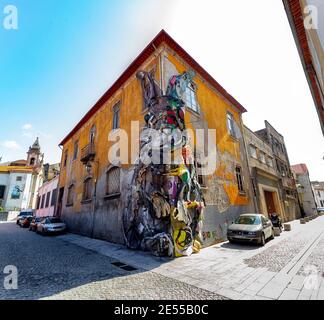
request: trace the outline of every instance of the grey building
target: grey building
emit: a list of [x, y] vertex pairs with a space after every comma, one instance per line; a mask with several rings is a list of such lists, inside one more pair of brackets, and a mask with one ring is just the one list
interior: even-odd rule
[[324, 182], [314, 181], [312, 182], [311, 182], [316, 204], [317, 207], [324, 207]]
[[302, 212], [304, 215], [309, 216], [316, 214], [317, 210], [316, 209], [316, 204], [312, 187], [309, 176], [309, 172], [307, 168], [306, 164], [299, 164], [291, 166], [291, 169], [295, 177], [297, 190]]
[[284, 137], [267, 121], [265, 121], [265, 128], [255, 132], [263, 141], [270, 145], [272, 150], [274, 159], [274, 163], [276, 170], [278, 176], [280, 180], [280, 190], [284, 204], [285, 220], [290, 221], [295, 219], [300, 218], [301, 214], [296, 185], [293, 175], [290, 168], [290, 163], [287, 151], [285, 144]]
[[284, 207], [284, 202], [281, 185], [281, 179], [276, 169], [275, 161], [271, 145], [264, 141], [256, 134], [248, 128], [244, 126], [244, 133], [249, 166], [254, 193], [254, 200], [257, 211], [267, 216], [275, 211], [285, 222], [286, 218]]

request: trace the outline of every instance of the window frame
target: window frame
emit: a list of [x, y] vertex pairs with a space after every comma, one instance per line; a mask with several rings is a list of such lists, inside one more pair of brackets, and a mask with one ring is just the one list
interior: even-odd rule
[[66, 206], [73, 206], [74, 202], [74, 197], [75, 185], [72, 183], [68, 188], [66, 203]]
[[51, 195], [51, 206], [55, 206], [56, 204], [57, 196], [58, 188], [56, 188], [52, 190]]
[[234, 115], [229, 111], [227, 111], [226, 114], [226, 120], [228, 132], [230, 136], [236, 139], [237, 138], [236, 133], [235, 126], [235, 122]]
[[[187, 108], [192, 111], [196, 113], [200, 113], [200, 111], [197, 94], [197, 88], [196, 84], [192, 81], [190, 81], [186, 87], [184, 94], [183, 101], [184, 99]], [[188, 98], [189, 96], [189, 100]]]
[[[121, 168], [118, 166], [110, 166], [106, 171], [106, 183], [105, 194], [105, 198], [108, 198], [120, 196], [121, 192]], [[118, 170], [118, 173], [119, 183], [117, 187], [113, 189], [114, 192], [111, 191], [110, 193], [109, 188], [109, 177], [112, 173], [112, 172], [116, 170]]]
[[45, 208], [48, 208], [50, 204], [50, 201], [51, 193], [49, 190], [46, 194], [46, 197]]
[[267, 155], [266, 158], [267, 165], [271, 168], [274, 168], [273, 157]]
[[[0, 190], [2, 190], [2, 192], [0, 194], [0, 198], [2, 201], [5, 197], [6, 191], [6, 185], [0, 185]], [[2, 198], [1, 196], [2, 194]]]
[[92, 126], [89, 133], [89, 144], [93, 145], [95, 143], [96, 133], [96, 127], [97, 126], [93, 125]]
[[67, 166], [68, 156], [68, 148], [66, 151], [65, 149], [63, 163], [63, 167], [66, 167]]
[[[254, 145], [253, 144], [249, 144], [249, 152], [251, 157], [255, 159], [258, 159], [257, 152], [257, 147]], [[255, 156], [253, 155], [251, 151], [253, 149], [255, 152]]]
[[264, 164], [267, 164], [266, 157], [266, 153], [262, 151], [259, 151], [259, 161]]
[[44, 209], [45, 207], [46, 194], [42, 194], [41, 198], [41, 202], [40, 209]]
[[121, 129], [120, 128], [120, 117], [121, 101], [117, 101], [119, 102], [115, 103], [113, 107], [112, 106], [113, 116], [112, 129], [115, 130]]
[[74, 143], [73, 152], [73, 160], [77, 160], [79, 151], [79, 142], [77, 139]]
[[242, 168], [240, 165], [236, 165], [235, 168], [235, 174], [237, 182], [238, 190], [240, 194], [245, 194], [246, 192], [245, 193], [244, 183], [244, 179], [243, 175]]
[[83, 203], [92, 201], [93, 195], [93, 178], [92, 176], [88, 176], [84, 179], [83, 184], [82, 201]]

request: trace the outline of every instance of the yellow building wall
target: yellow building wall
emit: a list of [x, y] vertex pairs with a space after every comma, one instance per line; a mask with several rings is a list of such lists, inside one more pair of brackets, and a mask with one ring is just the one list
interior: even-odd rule
[[[250, 204], [248, 175], [244, 178], [245, 193], [239, 193], [235, 172], [235, 165], [241, 165], [244, 173], [244, 156], [242, 152], [243, 142], [230, 136], [227, 126], [226, 116], [228, 111], [232, 114], [239, 130], [243, 135], [243, 126], [240, 112], [220, 95], [205, 81], [197, 74], [193, 80], [197, 86], [197, 96], [200, 109], [200, 115], [190, 111], [186, 111], [185, 119], [187, 128], [192, 129], [205, 127], [216, 130], [217, 160], [217, 167], [215, 173], [204, 178], [206, 186], [204, 193], [207, 205], [216, 207], [210, 211], [216, 214], [226, 212], [233, 206], [246, 206]], [[74, 182], [76, 195], [73, 204], [73, 212], [77, 213], [82, 211], [82, 204], [83, 182], [88, 173], [80, 160], [81, 149], [89, 143], [89, 136], [92, 126], [96, 125], [96, 133], [95, 140], [96, 152], [94, 177], [102, 177], [109, 166], [108, 159], [108, 151], [114, 142], [108, 142], [108, 134], [112, 130], [113, 112], [113, 106], [121, 100], [120, 113], [120, 127], [126, 131], [129, 137], [128, 146], [129, 161], [131, 157], [131, 122], [138, 120], [142, 125], [144, 121], [144, 115], [148, 112], [143, 110], [143, 101], [141, 85], [134, 73], [128, 80], [74, 136], [63, 146], [59, 187], [65, 187], [65, 194], [64, 199], [66, 199], [67, 189], [70, 184]], [[170, 48], [159, 47], [155, 56], [151, 56], [139, 69], [149, 71], [155, 68], [156, 81], [162, 86], [163, 71], [161, 72], [162, 65], [161, 61], [166, 57], [175, 67], [179, 74], [190, 69]], [[74, 141], [79, 141], [79, 152], [77, 160], [72, 161]], [[63, 164], [65, 150], [68, 150], [68, 162], [65, 168]], [[212, 229], [209, 233], [216, 237], [223, 237], [215, 234], [223, 232]], [[65, 209], [63, 200], [63, 211]], [[214, 222], [220, 224], [224, 222]]]

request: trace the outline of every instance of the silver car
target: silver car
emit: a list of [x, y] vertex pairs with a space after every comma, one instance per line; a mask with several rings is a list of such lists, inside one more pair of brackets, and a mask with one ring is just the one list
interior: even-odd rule
[[227, 237], [230, 243], [231, 242], [239, 241], [244, 242], [254, 242], [264, 246], [267, 239], [269, 238], [274, 239], [274, 231], [272, 223], [268, 218], [261, 214], [247, 213], [248, 214], [243, 214], [238, 217], [233, 224], [228, 227], [227, 233]]
[[38, 222], [37, 227], [36, 232], [42, 234], [42, 235], [60, 233], [64, 233], [66, 230], [66, 226], [59, 218], [53, 217], [48, 217], [44, 219], [39, 223]]

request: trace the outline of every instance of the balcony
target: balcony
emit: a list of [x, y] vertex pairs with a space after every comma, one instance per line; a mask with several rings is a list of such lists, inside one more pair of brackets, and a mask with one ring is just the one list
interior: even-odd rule
[[93, 160], [95, 156], [95, 148], [94, 144], [88, 144], [88, 145], [83, 148], [82, 147], [81, 154], [81, 159], [80, 157], [81, 162], [86, 163], [89, 161]]
[[282, 183], [284, 187], [292, 188], [295, 189], [296, 187], [295, 182], [293, 178], [287, 177], [286, 176], [282, 178]]

